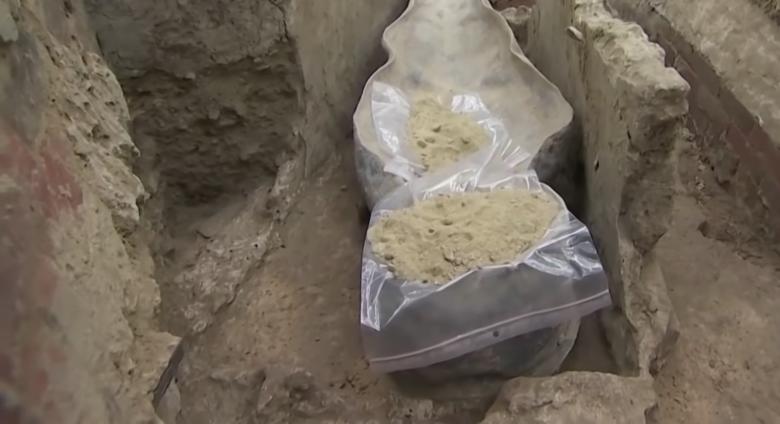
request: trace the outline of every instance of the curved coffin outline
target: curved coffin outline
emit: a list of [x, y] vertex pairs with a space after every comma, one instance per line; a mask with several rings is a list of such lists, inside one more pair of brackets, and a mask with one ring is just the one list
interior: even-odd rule
[[[353, 118], [358, 173], [368, 204], [372, 207], [382, 197], [404, 182], [401, 178], [384, 172], [384, 165], [391, 153], [378, 143], [371, 112], [371, 95], [374, 82], [382, 82], [399, 88], [411, 96], [420, 92], [443, 94], [451, 91], [477, 93], [493, 114], [503, 121], [513, 141], [535, 158], [547, 141], [560, 140], [570, 127], [573, 119], [573, 111], [558, 89], [537, 70], [524, 55], [505, 20], [493, 9], [488, 0], [410, 0], [408, 7], [400, 17], [385, 30], [381, 42], [389, 57], [388, 61], [369, 78]], [[521, 170], [528, 163], [517, 166]]]

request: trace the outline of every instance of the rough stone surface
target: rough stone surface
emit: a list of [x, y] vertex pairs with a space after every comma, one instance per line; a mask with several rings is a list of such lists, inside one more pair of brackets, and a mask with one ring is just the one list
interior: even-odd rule
[[[642, 265], [640, 275], [662, 274], [669, 291], [643, 288], [642, 280], [633, 280], [634, 303], [627, 303], [634, 311], [644, 311], [647, 319], [637, 320], [636, 331], [618, 331], [620, 320], [610, 320], [610, 342], [624, 340], [637, 348], [624, 351], [642, 359], [642, 353], [665, 352], [675, 337], [674, 326], [679, 326], [680, 336], [670, 356], [656, 355], [649, 368], [654, 373], [659, 406], [649, 422], [776, 422], [780, 416], [775, 379], [771, 371], [776, 368], [777, 349], [772, 341], [780, 326], [772, 305], [777, 291], [778, 260], [775, 251], [776, 242], [766, 241], [759, 219], [746, 212], [746, 206], [763, 206], [760, 192], [744, 182], [743, 175], [757, 171], [765, 185], [770, 168], [760, 166], [769, 151], [743, 146], [738, 152], [730, 151], [734, 132], [722, 131], [729, 126], [740, 128], [752, 123], [752, 114], [740, 113], [733, 98], [729, 99], [729, 90], [711, 70], [705, 55], [699, 54], [690, 44], [700, 39], [694, 34], [682, 35], [669, 26], [669, 20], [691, 25], [691, 16], [663, 12], [673, 1], [640, 2], [645, 9], [639, 9], [642, 24], [667, 50], [666, 63], [675, 66], [693, 87], [688, 97], [692, 107], [686, 119], [695, 136], [677, 142], [671, 155], [679, 159], [677, 177], [667, 183], [674, 196], [671, 225], [645, 259], [653, 265]], [[716, 27], [739, 16], [739, 28], [721, 30], [719, 36], [736, 39], [734, 46], [771, 44], [772, 33], [766, 31], [765, 20], [742, 2], [706, 2], [707, 10], [701, 10], [704, 3], [687, 3], [680, 1], [673, 6], [700, 14], [710, 14]], [[586, 93], [609, 105], [599, 92], [586, 91], [576, 78], [566, 79], [567, 72], [576, 77], [576, 69], [585, 69], [590, 76], [608, 74], [604, 70], [579, 64], [553, 78], [568, 93]], [[581, 114], [584, 106], [591, 115], [599, 109], [586, 100], [583, 105], [577, 106], [586, 134], [590, 125], [600, 125], [626, 113], [620, 110], [597, 121], [589, 121]], [[749, 62], [739, 56], [741, 51], [724, 60], [724, 73], [749, 72]], [[576, 63], [600, 60], [590, 50], [583, 54], [571, 48], [573, 40], [562, 44], [569, 50], [564, 54]], [[662, 317], [670, 300], [680, 320], [665, 321], [674, 325], [656, 350], [651, 349], [668, 326]], [[554, 13], [547, 17], [562, 27], [574, 22], [568, 16]], [[748, 57], [759, 62], [774, 58], [761, 55], [762, 48], [756, 48]], [[604, 169], [605, 157], [590, 157], [589, 166]], [[607, 140], [619, 140], [620, 130], [602, 134]], [[609, 192], [594, 192], [589, 185], [591, 203], [595, 194], [610, 200]], [[651, 208], [649, 217], [667, 219], [667, 215]], [[636, 266], [636, 255], [626, 257], [626, 266]], [[742, 138], [754, 144], [756, 131]], [[658, 297], [663, 308], [651, 306], [658, 301], [647, 295]], [[588, 31], [582, 31], [584, 44], [588, 44]], [[757, 23], [751, 31], [743, 22]], [[617, 90], [606, 87], [601, 94]], [[713, 46], [716, 55], [724, 53]], [[549, 67], [554, 73], [562, 67]]]
[[87, 2], [103, 52], [117, 73], [128, 96], [133, 119], [134, 136], [143, 154], [139, 172], [152, 194], [143, 211], [150, 230], [158, 236], [155, 244], [162, 270], [166, 323], [179, 332], [201, 331], [213, 321], [215, 314], [235, 297], [235, 291], [249, 269], [259, 263], [272, 241], [273, 226], [285, 218], [289, 203], [303, 180], [329, 158], [338, 140], [344, 140], [350, 129], [350, 116], [368, 73], [380, 62], [379, 35], [391, 18], [399, 13], [404, 1], [371, 1], [358, 4], [344, 0], [328, 2], [296, 1], [200, 1], [172, 3], [113, 0]]
[[536, 0], [490, 0], [490, 3], [498, 10], [502, 10], [513, 7], [518, 7], [522, 6], [531, 7], [536, 3]]
[[128, 134], [126, 104], [116, 79], [99, 56], [93, 53], [94, 39], [88, 33], [81, 2], [27, 1], [8, 3], [18, 32], [16, 40], [0, 46], [0, 204], [0, 268], [4, 277], [0, 286], [0, 341], [0, 396], [5, 400], [0, 407], [2, 422], [154, 422], [151, 394], [179, 339], [156, 329], [155, 314], [160, 301], [153, 275], [153, 263], [144, 243], [138, 237], [139, 212], [136, 202], [144, 197], [145, 189], [131, 171], [136, 152]]
[[216, 199], [223, 193], [249, 193], [258, 183], [274, 179], [277, 169], [304, 147], [298, 138], [302, 90], [301, 72], [296, 65], [296, 53], [289, 41], [283, 8], [270, 1], [221, 1], [168, 2], [111, 0], [87, 2], [103, 53], [123, 84], [132, 111], [134, 135], [144, 156], [143, 175], [153, 193], [166, 198], [165, 209], [179, 203], [201, 203]]
[[691, 84], [689, 126], [711, 166], [718, 172], [719, 183], [743, 203], [743, 209], [735, 216], [755, 221], [762, 229], [765, 237], [780, 239], [780, 175], [775, 165], [780, 158], [780, 127], [776, 112], [780, 94], [777, 88], [778, 78], [775, 70], [780, 63], [775, 52], [780, 46], [780, 28], [746, 0], [722, 3], [709, 1], [696, 6], [680, 1], [653, 2], [633, 0], [612, 0], [608, 3], [624, 17], [638, 21], [667, 51], [667, 59]]
[[185, 4], [119, 0], [102, 1], [90, 0], [88, 4], [104, 53], [121, 80], [129, 98], [134, 120], [134, 129], [142, 147], [160, 169], [160, 183], [174, 186], [191, 202], [208, 201], [225, 192], [251, 191], [259, 181], [274, 177], [280, 166], [302, 154], [309, 172], [327, 159], [335, 141], [349, 131], [349, 118], [368, 73], [379, 63], [378, 37], [390, 19], [399, 13], [405, 2], [372, 0], [359, 5], [343, 0], [325, 3], [299, 0], [269, 1], [193, 1]]
[[[615, 307], [604, 315], [609, 340], [623, 372], [631, 374], [653, 372], [660, 364], [676, 335], [674, 314], [654, 254], [655, 244], [668, 228], [671, 212], [674, 176], [673, 148], [684, 136], [684, 117], [687, 110], [686, 96], [689, 87], [674, 69], [665, 68], [662, 49], [649, 41], [639, 26], [614, 19], [604, 8], [602, 2], [594, 0], [558, 0], [538, 3], [535, 7], [528, 52], [537, 67], [558, 86], [574, 108], [582, 123], [587, 199], [587, 222], [593, 234], [610, 279], [610, 286]], [[582, 34], [581, 40], [570, 35], [569, 26]]]
[[760, 7], [769, 18], [773, 20], [776, 24], [780, 25], [780, 1], [776, 0], [750, 0], [754, 3]]
[[571, 372], [548, 378], [518, 378], [510, 381], [505, 384], [496, 402], [486, 415], [483, 424], [546, 423], [555, 424], [644, 424], [655, 406], [655, 396], [651, 378], [628, 378], [608, 374], [581, 372]]
[[717, 76], [742, 104], [746, 105], [754, 117], [747, 117], [751, 121], [760, 121], [769, 134], [773, 135], [775, 148], [780, 145], [780, 75], [777, 71], [780, 66], [780, 56], [776, 54], [780, 47], [780, 28], [747, 0], [724, 2], [716, 0], [706, 0], [693, 3], [680, 0], [651, 1], [647, 0], [611, 0], [610, 3], [622, 12], [630, 8], [634, 16], [654, 16], [658, 19], [668, 20], [672, 27], [697, 51], [703, 54], [714, 70]]

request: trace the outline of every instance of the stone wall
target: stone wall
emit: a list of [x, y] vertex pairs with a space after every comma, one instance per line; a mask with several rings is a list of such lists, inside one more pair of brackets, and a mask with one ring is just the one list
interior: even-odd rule
[[761, 8], [768, 17], [773, 20], [776, 24], [780, 25], [780, 1], [776, 0], [750, 0], [754, 3]]
[[652, 377], [659, 369], [677, 338], [676, 319], [656, 257], [656, 243], [669, 227], [675, 182], [675, 148], [685, 140], [686, 97], [689, 87], [677, 72], [664, 66], [664, 55], [660, 47], [650, 42], [639, 26], [621, 21], [608, 12], [600, 0], [548, 0], [536, 3], [530, 23], [526, 52], [537, 67], [559, 88], [573, 107], [583, 134], [582, 147], [585, 170], [586, 221], [593, 235], [609, 278], [614, 307], [602, 314], [608, 340], [621, 375], [608, 375], [595, 372], [569, 372], [550, 378], [520, 378], [507, 383], [483, 422], [496, 424], [530, 421], [565, 423], [591, 422], [644, 424], [653, 416], [657, 401]]
[[609, 340], [623, 373], [631, 375], [646, 375], [658, 367], [670, 342], [676, 337], [674, 316], [654, 253], [655, 245], [670, 223], [675, 167], [674, 147], [685, 137], [684, 124], [688, 86], [676, 71], [665, 67], [663, 49], [649, 42], [641, 27], [614, 18], [598, 0], [556, 0], [537, 3], [529, 32], [528, 55], [539, 69], [554, 83], [573, 106], [582, 127], [587, 211], [586, 221], [593, 234], [610, 280], [610, 287], [615, 307], [605, 315]]
[[691, 112], [688, 118], [688, 126], [705, 155], [704, 160], [715, 170], [719, 186], [743, 202], [744, 210], [736, 211], [738, 220], [752, 223], [759, 236], [777, 240], [780, 229], [780, 172], [777, 164], [780, 159], [780, 75], [777, 71], [780, 67], [780, 28], [771, 18], [777, 19], [777, 6], [765, 1], [764, 12], [747, 0], [724, 2], [713, 0], [694, 2], [679, 0], [653, 1], [641, 0], [609, 0], [609, 4], [624, 17], [638, 22], [667, 52], [667, 63], [676, 68], [691, 85], [689, 97]]
[[179, 339], [157, 330], [155, 315], [160, 296], [153, 277], [153, 263], [144, 243], [138, 239], [139, 211], [137, 204], [147, 194], [139, 179], [130, 171], [138, 153], [127, 132], [128, 112], [119, 84], [100, 56], [93, 51], [96, 45], [80, 1], [38, 0], [0, 1], [0, 205], [0, 357], [0, 421], [5, 423], [28, 422], [151, 422], [154, 418], [150, 394]]

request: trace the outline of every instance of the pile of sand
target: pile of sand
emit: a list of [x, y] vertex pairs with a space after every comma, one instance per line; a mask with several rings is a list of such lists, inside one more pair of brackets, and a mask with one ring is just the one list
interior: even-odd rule
[[478, 123], [467, 116], [455, 113], [438, 103], [435, 99], [427, 97], [418, 100], [413, 104], [409, 121], [409, 130], [411, 145], [414, 150], [419, 156], [426, 170], [433, 170], [457, 161], [466, 155], [475, 152], [490, 142], [488, 135]]
[[513, 190], [500, 190], [492, 192], [477, 192], [448, 194], [422, 201], [408, 208], [391, 211], [368, 230], [368, 238], [376, 255], [388, 263], [400, 278], [442, 284], [465, 272], [482, 266], [508, 263], [535, 245], [543, 236], [561, 208], [556, 200], [548, 193]]

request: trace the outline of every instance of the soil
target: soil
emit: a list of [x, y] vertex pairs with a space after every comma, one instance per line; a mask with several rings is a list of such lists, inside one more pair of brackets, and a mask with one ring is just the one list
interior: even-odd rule
[[[203, 335], [190, 340], [177, 378], [183, 401], [178, 423], [330, 422], [478, 422], [495, 395], [501, 381], [456, 382], [435, 388], [370, 372], [363, 358], [357, 313], [359, 301], [359, 260], [368, 217], [348, 157], [311, 183], [301, 196], [279, 234], [279, 247], [268, 255], [263, 266], [244, 281], [234, 302], [218, 314], [217, 320]], [[709, 167], [701, 163], [693, 145], [681, 151], [680, 184], [676, 198], [674, 224], [659, 244], [663, 272], [680, 322], [681, 339], [655, 380], [660, 402], [654, 422], [776, 422], [780, 421], [780, 390], [772, 370], [777, 369], [780, 347], [775, 341], [780, 328], [774, 300], [780, 295], [780, 259], [763, 240], [753, 238], [749, 225], [739, 226], [733, 199], [718, 186]], [[616, 372], [599, 322], [594, 316], [584, 319], [577, 343], [562, 369]]]
[[[181, 393], [181, 411], [177, 422], [192, 424], [220, 422], [242, 423], [333, 422], [422, 423], [474, 423], [480, 420], [492, 402], [505, 378], [490, 377], [455, 380], [445, 384], [431, 385], [406, 375], [388, 376], [372, 372], [364, 359], [359, 330], [360, 259], [368, 222], [368, 215], [354, 173], [349, 150], [345, 150], [342, 160], [311, 182], [301, 194], [274, 242], [277, 247], [266, 256], [263, 265], [242, 282], [234, 301], [218, 312], [215, 322], [203, 333], [186, 340], [184, 357], [177, 374], [177, 387]], [[597, 317], [585, 318], [573, 351], [563, 367], [567, 370], [615, 371]]]
[[490, 142], [487, 133], [477, 122], [464, 115], [453, 112], [441, 104], [434, 98], [427, 97], [417, 100], [413, 105], [409, 122], [409, 131], [411, 135], [411, 146], [421, 159], [423, 165], [426, 170], [434, 170], [456, 162], [470, 153], [474, 153]]
[[499, 190], [491, 192], [478, 192], [447, 194], [423, 200], [408, 208], [390, 211], [368, 230], [368, 237], [377, 256], [390, 264], [403, 279], [442, 284], [471, 270], [484, 266], [509, 263], [533, 246], [542, 238], [560, 209], [555, 199], [546, 193], [515, 190]]
[[659, 243], [659, 257], [670, 295], [680, 322], [680, 338], [671, 356], [656, 378], [656, 387], [660, 400], [657, 422], [664, 423], [700, 422], [715, 423], [747, 422], [764, 423], [780, 422], [780, 384], [776, 372], [780, 364], [780, 345], [777, 341], [780, 325], [776, 299], [780, 296], [780, 261], [776, 244], [757, 236], [757, 227], [748, 219], [740, 219], [744, 211], [716, 181], [712, 167], [704, 161], [695, 144], [688, 144], [680, 153], [680, 185], [675, 204], [673, 226]]
[[354, 174], [351, 158], [347, 157], [311, 182], [301, 195], [278, 235], [277, 248], [267, 255], [264, 264], [243, 282], [234, 302], [220, 312], [215, 322], [201, 335], [188, 340], [184, 359], [179, 369], [177, 384], [181, 391], [182, 409], [178, 422], [191, 424], [221, 422], [241, 423], [334, 422], [420, 422], [471, 423], [479, 420], [491, 399], [442, 401], [404, 396], [391, 378], [370, 371], [364, 359], [360, 340], [358, 316], [360, 297], [360, 260], [368, 217]]
[[512, 7], [520, 7], [518, 6], [532, 7], [536, 2], [536, 0], [492, 0], [491, 2], [494, 8], [498, 10], [506, 9]]
[[[368, 217], [353, 174], [353, 166], [348, 154], [308, 185], [279, 231], [277, 247], [266, 256], [264, 264], [242, 280], [234, 301], [218, 311], [215, 322], [202, 334], [190, 337], [185, 346], [185, 356], [177, 375], [182, 405], [178, 423], [371, 422], [478, 422], [490, 404], [501, 381], [457, 382], [438, 388], [400, 381], [371, 372], [363, 359], [358, 323], [360, 258]], [[780, 344], [775, 340], [780, 329], [775, 300], [780, 294], [780, 257], [772, 250], [773, 244], [753, 235], [750, 221], [743, 218], [731, 195], [717, 185], [711, 168], [701, 158], [693, 144], [678, 152], [682, 162], [674, 205], [674, 224], [659, 243], [659, 258], [679, 322], [681, 337], [655, 381], [660, 405], [653, 419], [660, 423], [705, 422], [780, 422], [780, 390], [775, 371], [780, 363]], [[617, 371], [607, 351], [603, 331], [597, 319], [588, 316], [563, 370]], [[188, 305], [168, 303], [164, 306], [183, 311]]]

